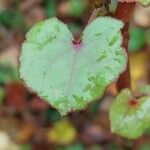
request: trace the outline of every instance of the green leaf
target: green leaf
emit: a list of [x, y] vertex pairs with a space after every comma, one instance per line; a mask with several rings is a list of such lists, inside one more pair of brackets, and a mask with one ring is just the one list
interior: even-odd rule
[[16, 10], [8, 10], [10, 11], [6, 10], [2, 10], [4, 11], [0, 11], [0, 25], [2, 25], [8, 28], [14, 28], [19, 30], [20, 28], [23, 32], [24, 31], [26, 27], [25, 26], [22, 14], [20, 14], [22, 13]]
[[142, 135], [145, 130], [146, 129], [150, 127], [150, 116], [149, 112], [150, 108], [150, 97], [143, 97], [137, 100], [133, 100], [133, 98], [130, 90], [129, 89], [125, 89], [121, 91], [121, 92], [116, 98], [115, 102], [113, 104], [110, 109], [109, 115], [111, 123], [111, 131], [114, 133], [116, 133], [122, 136], [130, 139], [134, 139]]
[[1, 87], [0, 88], [0, 106], [3, 102], [5, 94], [5, 90]]
[[138, 149], [139, 150], [149, 150], [150, 148], [150, 144], [148, 143], [144, 143], [146, 144], [141, 144]]
[[138, 1], [142, 6], [146, 6], [145, 7], [150, 5], [150, 0], [138, 0]]
[[18, 80], [17, 69], [12, 66], [10, 66], [12, 65], [6, 62], [0, 62], [0, 84], [5, 84], [12, 81], [17, 81]]
[[72, 16], [76, 17], [80, 17], [84, 12], [86, 7], [84, 6], [86, 6], [85, 1], [81, 0], [80, 1], [78, 0], [70, 0], [68, 1], [69, 5], [69, 14]]
[[56, 15], [57, 2], [54, 0], [45, 0], [44, 3], [44, 8], [46, 17], [51, 17]]
[[73, 110], [79, 110], [85, 108], [87, 104], [98, 98], [102, 96], [104, 92], [106, 87], [116, 79], [121, 72], [125, 69], [126, 63], [126, 55], [124, 51], [121, 47], [122, 39], [121, 35], [120, 30], [123, 26], [122, 22], [108, 17], [97, 18], [97, 19], [87, 26], [83, 33], [82, 40], [80, 44], [76, 45], [73, 41], [74, 39], [72, 35], [67, 26], [55, 18], [52, 18], [44, 21], [37, 24], [30, 30], [26, 36], [26, 41], [23, 43], [20, 58], [20, 77], [25, 81], [26, 85], [36, 92], [41, 97], [50, 103], [54, 107], [63, 115]]
[[144, 44], [144, 39], [145, 31], [143, 29], [137, 28], [131, 28], [129, 31], [130, 36], [129, 45], [129, 50], [131, 51], [135, 51], [140, 49], [140, 47], [141, 49]]
[[79, 143], [74, 143], [74, 144], [60, 148], [57, 149], [59, 150], [85, 150], [85, 148], [83, 144]]
[[145, 41], [147, 45], [150, 45], [150, 29], [148, 29], [147, 31], [146, 29], [145, 37]]
[[52, 127], [48, 133], [48, 139], [54, 143], [62, 145], [66, 145], [71, 143], [75, 140], [77, 133], [76, 135], [76, 131], [75, 129], [72, 125], [68, 120], [64, 120], [54, 123], [53, 127]]
[[144, 85], [140, 87], [139, 90], [140, 93], [145, 95], [149, 95], [150, 97], [150, 85]]

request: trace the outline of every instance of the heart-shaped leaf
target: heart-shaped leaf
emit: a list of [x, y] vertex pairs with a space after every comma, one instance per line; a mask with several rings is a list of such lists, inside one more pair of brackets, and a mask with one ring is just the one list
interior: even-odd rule
[[83, 33], [82, 39], [82, 43], [76, 43], [72, 35], [67, 26], [55, 18], [48, 19], [35, 25], [28, 33], [26, 37], [26, 40], [22, 46], [22, 51], [20, 57], [20, 77], [24, 80], [28, 87], [35, 91], [39, 96], [43, 98], [47, 101], [54, 107], [63, 115], [73, 110], [78, 110], [82, 109], [89, 103], [97, 98], [102, 96], [105, 89], [112, 81], [116, 79], [121, 72], [125, 69], [126, 63], [126, 55], [124, 51], [121, 47], [122, 39], [121, 35], [120, 30], [123, 26], [122, 22], [108, 17], [97, 18], [97, 19], [87, 26]]
[[150, 97], [144, 97], [137, 99], [133, 99], [131, 92], [129, 89], [124, 89], [126, 90], [122, 90], [120, 94], [117, 96], [115, 101], [111, 107], [110, 110], [109, 115], [111, 123], [111, 131], [125, 137], [132, 139], [136, 138], [142, 135], [142, 134], [145, 130], [146, 129], [150, 127], [150, 113], [149, 115], [150, 107]]

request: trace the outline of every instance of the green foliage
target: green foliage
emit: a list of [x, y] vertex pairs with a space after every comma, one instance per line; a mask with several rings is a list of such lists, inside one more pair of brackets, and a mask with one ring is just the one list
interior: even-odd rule
[[150, 45], [150, 29], [148, 29], [145, 34], [145, 40], [146, 44]]
[[116, 98], [115, 102], [113, 104], [110, 109], [109, 115], [111, 123], [111, 131], [114, 133], [116, 133], [122, 136], [130, 139], [134, 139], [142, 135], [145, 130], [146, 129], [150, 127], [150, 116], [149, 112], [150, 108], [150, 97], [143, 97], [133, 102], [133, 98], [130, 90], [129, 89], [125, 89], [121, 91], [121, 92]]
[[4, 84], [11, 81], [15, 81], [18, 80], [17, 71], [16, 69], [12, 67], [9, 63], [4, 62], [0, 62], [0, 84]]
[[145, 144], [140, 145], [138, 149], [139, 150], [149, 150], [150, 148], [150, 144], [146, 143], [148, 144], [145, 143]]
[[138, 1], [142, 6], [146, 6], [145, 7], [150, 5], [150, 0], [138, 0]]
[[83, 0], [69, 0], [69, 14], [72, 16], [76, 17], [80, 17], [83, 13], [85, 10], [85, 4]]
[[44, 6], [45, 10], [44, 8], [46, 16], [48, 19], [48, 17], [52, 17], [56, 15], [56, 0], [45, 0]]
[[53, 126], [48, 133], [48, 137], [50, 140], [51, 141], [57, 144], [64, 145], [70, 144], [71, 143], [75, 140], [76, 136], [76, 131], [74, 127], [72, 125], [68, 120], [61, 120], [63, 121], [59, 121], [55, 123], [54, 124]]
[[130, 36], [129, 45], [129, 50], [132, 51], [139, 50], [141, 47], [142, 49], [142, 45], [143, 46], [145, 41], [144, 40], [145, 31], [139, 28], [131, 28], [129, 31]]
[[2, 104], [4, 99], [5, 93], [4, 89], [0, 87], [0, 104]]
[[57, 121], [61, 119], [61, 117], [59, 113], [58, 112], [58, 111], [52, 109], [48, 109], [46, 112], [46, 114], [48, 121], [52, 123]]
[[80, 143], [74, 143], [74, 144], [67, 146], [65, 146], [64, 148], [60, 148], [57, 150], [85, 150], [84, 146]]
[[24, 81], [28, 87], [38, 93], [38, 95], [50, 103], [54, 107], [63, 115], [73, 110], [79, 110], [84, 108], [91, 102], [102, 96], [104, 92], [106, 87], [115, 80], [118, 76], [124, 69], [126, 65], [126, 55], [124, 51], [121, 47], [122, 39], [121, 35], [120, 30], [123, 26], [122, 22], [109, 17], [99, 17], [89, 25], [86, 28], [83, 33], [82, 40], [81, 44], [75, 45], [73, 43], [73, 37], [67, 26], [55, 18], [48, 19], [35, 25], [26, 35], [26, 41], [23, 43], [20, 58], [20, 76]]
[[4, 11], [0, 11], [0, 24], [6, 27], [7, 28], [15, 28], [23, 30], [25, 30], [25, 26], [24, 23], [23, 18], [20, 12], [16, 10], [8, 10], [10, 11], [6, 10], [2, 10]]
[[31, 150], [31, 146], [27, 144], [23, 144], [22, 146], [21, 144], [21, 150]]

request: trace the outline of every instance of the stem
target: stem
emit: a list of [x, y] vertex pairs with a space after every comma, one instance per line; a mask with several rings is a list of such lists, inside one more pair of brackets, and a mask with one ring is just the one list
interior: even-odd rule
[[100, 9], [101, 8], [95, 8], [93, 12], [90, 17], [89, 21], [88, 21], [87, 25], [91, 23], [97, 16]]
[[[91, 23], [92, 21], [96, 19], [97, 16], [100, 9], [101, 8], [95, 8], [90, 17], [88, 21], [87, 25]], [[73, 42], [80, 43], [81, 43], [82, 39], [82, 35], [80, 35], [80, 37], [76, 40]]]
[[[128, 32], [130, 19], [132, 14], [132, 13], [135, 3], [125, 3], [127, 2], [121, 3], [119, 1], [118, 6], [116, 12], [114, 15], [114, 17], [118, 19], [123, 21], [125, 24], [123, 30], [122, 28], [123, 41], [122, 46], [126, 51], [128, 56], [128, 49], [129, 36]], [[131, 89], [131, 77], [130, 72], [129, 57], [128, 57], [127, 64], [127, 68], [120, 76], [116, 84], [118, 92], [120, 92], [122, 89], [127, 88]]]

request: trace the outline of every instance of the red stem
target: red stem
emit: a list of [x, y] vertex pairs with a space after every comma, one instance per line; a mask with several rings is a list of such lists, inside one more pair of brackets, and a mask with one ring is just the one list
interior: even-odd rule
[[[135, 3], [125, 3], [125, 2], [123, 3], [119, 2], [117, 8], [116, 12], [114, 16], [116, 18], [123, 21], [125, 24], [123, 29], [122, 30], [123, 40], [122, 47], [124, 47], [127, 53], [128, 56], [128, 49], [129, 33], [128, 35], [129, 24], [132, 13]], [[117, 82], [117, 89], [119, 93], [122, 89], [127, 88], [131, 89], [131, 79], [130, 72], [129, 57], [128, 58], [127, 65], [127, 69], [121, 74]]]

